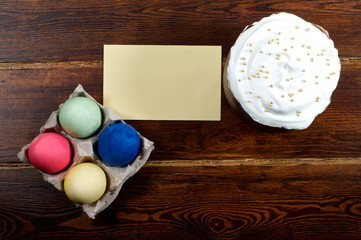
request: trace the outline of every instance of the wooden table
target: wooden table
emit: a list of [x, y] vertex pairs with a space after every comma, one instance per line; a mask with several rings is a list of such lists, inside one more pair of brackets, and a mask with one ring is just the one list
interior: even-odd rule
[[[150, 1], [131, 0], [115, 1], [100, 0], [92, 1], [56, 1], [21, 0], [17, 1], [2, 1], [0, 7], [0, 239], [241, 239], [361, 239], [361, 27], [361, 1], [298, 1], [267, 0], [263, 1], [193, 1], [189, 0], [167, 1], [156, 0]], [[61, 192], [46, 183], [33, 167], [19, 162], [16, 156], [22, 146], [30, 142], [37, 134], [51, 112], [63, 103], [79, 82], [97, 101], [102, 102], [103, 44], [223, 45], [223, 63], [231, 46], [245, 26], [273, 13], [282, 11], [293, 13], [328, 30], [342, 60], [342, 71], [339, 84], [326, 111], [318, 117], [308, 129], [303, 131], [263, 132], [246, 124], [232, 111], [222, 94], [222, 120], [217, 122], [155, 121], [127, 121], [146, 137], [155, 142], [155, 149], [146, 165], [126, 183], [116, 200], [92, 221]]]

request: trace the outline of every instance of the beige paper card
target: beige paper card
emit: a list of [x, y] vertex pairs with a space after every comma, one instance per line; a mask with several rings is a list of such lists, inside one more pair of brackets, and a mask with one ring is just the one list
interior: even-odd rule
[[120, 115], [124, 120], [209, 120], [216, 121], [221, 119], [221, 46], [191, 46], [115, 45], [104, 45], [104, 66], [103, 105], [110, 108]]

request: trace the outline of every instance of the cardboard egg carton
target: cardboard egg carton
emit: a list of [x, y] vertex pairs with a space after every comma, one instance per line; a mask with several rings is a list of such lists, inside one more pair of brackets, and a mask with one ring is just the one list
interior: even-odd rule
[[[45, 125], [41, 127], [39, 135], [46, 132], [56, 132], [68, 139], [72, 146], [73, 154], [71, 163], [61, 172], [54, 174], [47, 174], [38, 170], [42, 175], [45, 181], [49, 182], [56, 188], [61, 191], [64, 191], [63, 186], [64, 179], [69, 170], [74, 166], [83, 162], [90, 162], [94, 163], [103, 169], [107, 177], [107, 187], [103, 196], [97, 201], [91, 204], [75, 204], [79, 207], [82, 207], [84, 212], [91, 218], [95, 218], [97, 214], [106, 208], [114, 201], [121, 189], [124, 182], [132, 176], [145, 164], [154, 148], [154, 143], [150, 141], [138, 133], [141, 139], [141, 146], [137, 156], [132, 162], [125, 166], [121, 167], [111, 167], [102, 162], [97, 155], [97, 141], [100, 134], [106, 127], [114, 123], [126, 123], [117, 114], [110, 109], [103, 106], [97, 102], [86, 92], [80, 84], [69, 97], [69, 99], [76, 97], [85, 97], [89, 98], [98, 104], [102, 112], [102, 124], [100, 128], [95, 134], [88, 138], [80, 139], [72, 137], [63, 130], [58, 121], [58, 115], [61, 105], [60, 105], [58, 110], [54, 111], [50, 116]], [[27, 154], [30, 143], [22, 147], [21, 151], [18, 154], [18, 158], [23, 162], [30, 163]]]

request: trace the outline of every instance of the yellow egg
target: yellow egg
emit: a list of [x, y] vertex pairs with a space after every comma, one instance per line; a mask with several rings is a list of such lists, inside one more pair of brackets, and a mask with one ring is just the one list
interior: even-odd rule
[[94, 202], [101, 198], [105, 192], [107, 183], [106, 176], [104, 172], [100, 167], [95, 164], [86, 162], [79, 164], [70, 169], [70, 170], [65, 177], [64, 184], [64, 190], [68, 198], [74, 202], [78, 203], [89, 204]]

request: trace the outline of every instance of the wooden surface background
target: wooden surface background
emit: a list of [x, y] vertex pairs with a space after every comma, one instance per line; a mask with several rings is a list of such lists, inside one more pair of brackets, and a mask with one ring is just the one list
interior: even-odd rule
[[[182, 0], [165, 1], [117, 0], [73, 1], [8, 0], [0, 2], [0, 239], [217, 239], [361, 239], [361, 27], [361, 2], [357, 0], [313, 1], [292, 0], [238, 1], [225, 0], [203, 1]], [[30, 142], [38, 133], [52, 111], [62, 103], [79, 83], [98, 101], [102, 103], [103, 44], [146, 44], [223, 45], [223, 62], [238, 35], [246, 26], [271, 14], [282, 11], [293, 13], [328, 30], [338, 50], [342, 63], [341, 78], [330, 105], [306, 131], [263, 132], [248, 125], [234, 114], [222, 94], [222, 118], [221, 122], [127, 121], [146, 137], [155, 142], [155, 149], [146, 165], [126, 183], [116, 200], [94, 220], [90, 219], [65, 196], [43, 180], [40, 174], [32, 166], [19, 162], [16, 156], [22, 146]]]

